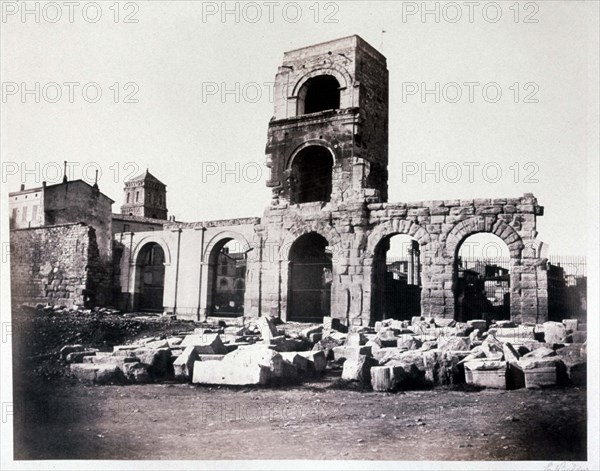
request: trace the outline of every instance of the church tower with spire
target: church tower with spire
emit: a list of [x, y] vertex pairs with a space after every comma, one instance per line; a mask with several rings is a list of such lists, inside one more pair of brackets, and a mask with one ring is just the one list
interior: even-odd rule
[[124, 203], [121, 207], [121, 214], [125, 215], [166, 220], [168, 212], [166, 202], [166, 185], [159, 180], [146, 169], [145, 172], [125, 182], [124, 193]]

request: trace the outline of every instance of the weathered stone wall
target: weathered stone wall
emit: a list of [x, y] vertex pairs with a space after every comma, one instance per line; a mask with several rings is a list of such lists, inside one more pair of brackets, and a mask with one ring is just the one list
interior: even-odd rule
[[13, 230], [10, 234], [11, 284], [11, 293], [13, 305], [21, 303], [47, 303], [70, 306], [77, 305], [102, 305], [106, 303], [111, 279], [109, 271], [101, 258], [96, 241], [95, 230], [82, 223]]
[[112, 257], [112, 233], [111, 229], [112, 213], [112, 200], [103, 194], [96, 188], [92, 187], [82, 180], [75, 180], [60, 184], [47, 186], [44, 191], [45, 221], [46, 226], [75, 223], [81, 222], [87, 224], [95, 229], [97, 245], [104, 264], [109, 264]]
[[[266, 209], [262, 224], [256, 227], [264, 241], [264, 253], [273, 253], [272, 247], [279, 247], [276, 259], [264, 258], [261, 263], [262, 291], [262, 304], [260, 309], [253, 308], [248, 314], [256, 315], [260, 312], [286, 318], [287, 308], [289, 250], [294, 241], [304, 234], [316, 232], [328, 240], [333, 254], [332, 316], [351, 324], [368, 324], [373, 322], [371, 309], [377, 286], [374, 270], [375, 252], [379, 244], [386, 244], [392, 235], [407, 234], [420, 244], [423, 287], [421, 305], [423, 315], [451, 318], [455, 317], [455, 292], [457, 280], [456, 264], [460, 245], [470, 235], [483, 232], [496, 235], [506, 244], [510, 252], [511, 317], [522, 322], [544, 322], [547, 318], [547, 290], [546, 261], [538, 255], [540, 243], [536, 238], [536, 217], [543, 214], [543, 209], [532, 194], [527, 194], [520, 198], [431, 201], [422, 202], [339, 205], [316, 203], [300, 205], [281, 205]], [[256, 299], [247, 304], [256, 307]]]

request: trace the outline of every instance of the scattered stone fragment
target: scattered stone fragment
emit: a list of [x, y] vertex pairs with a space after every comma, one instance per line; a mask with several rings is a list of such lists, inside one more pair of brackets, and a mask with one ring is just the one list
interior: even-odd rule
[[516, 364], [523, 370], [525, 377], [525, 386], [529, 389], [536, 389], [556, 385], [558, 377], [557, 374], [557, 360], [554, 358], [533, 358], [526, 359], [524, 357]]
[[197, 353], [202, 354], [227, 354], [228, 352], [221, 339], [220, 334], [205, 334], [199, 335], [189, 335], [184, 338], [180, 345], [182, 347], [192, 346], [197, 347]]
[[345, 344], [346, 346], [353, 347], [359, 347], [366, 344], [368, 340], [366, 336], [362, 333], [359, 333], [355, 332], [353, 333], [349, 333], [346, 339]]
[[480, 331], [482, 333], [486, 331], [487, 331], [487, 321], [479, 319], [477, 320], [471, 320], [467, 321], [467, 324], [475, 330], [476, 329]]
[[66, 360], [67, 356], [71, 353], [76, 352], [81, 352], [86, 350], [84, 346], [79, 344], [74, 344], [76, 345], [66, 345], [62, 347], [59, 353], [62, 360]]
[[356, 347], [340, 346], [338, 347], [334, 347], [332, 351], [333, 353], [333, 359], [336, 361], [343, 361], [347, 359], [352, 359], [358, 357], [359, 355], [372, 356], [371, 347], [366, 346]]
[[395, 391], [399, 389], [404, 376], [405, 376], [403, 367], [398, 366], [375, 366], [370, 369], [371, 377], [371, 384], [374, 391]]
[[148, 383], [152, 381], [152, 377], [149, 371], [149, 366], [138, 362], [125, 363], [122, 371], [125, 377], [129, 382], [138, 383]]
[[270, 377], [269, 368], [258, 364], [253, 364], [243, 367], [235, 363], [230, 363], [223, 361], [210, 361], [202, 362], [200, 361], [195, 363], [193, 370], [193, 377], [192, 382], [198, 384], [240, 385], [266, 385]]
[[327, 360], [324, 351], [311, 351], [309, 352], [296, 352], [300, 355], [304, 357], [311, 363], [314, 370], [316, 374], [321, 374], [325, 369], [327, 365]]
[[173, 362], [174, 376], [176, 379], [185, 380], [190, 380], [193, 376], [193, 368], [196, 361], [199, 361], [199, 355], [197, 351], [195, 346], [188, 346], [177, 359]]
[[442, 350], [463, 351], [470, 351], [470, 341], [468, 337], [440, 337], [438, 340], [438, 349]]
[[99, 384], [106, 384], [116, 382], [122, 382], [124, 378], [122, 371], [116, 364], [112, 364], [99, 365], [87, 363], [75, 363], [70, 365], [71, 373], [79, 380], [85, 382], [91, 382]]
[[505, 389], [507, 385], [506, 381], [507, 367], [507, 363], [503, 361], [485, 360], [476, 360], [464, 363], [465, 371], [465, 378], [467, 383], [488, 388]]
[[365, 355], [359, 355], [355, 357], [347, 359], [344, 363], [342, 374], [342, 379], [349, 381], [356, 381], [369, 384], [371, 376], [370, 372], [371, 368], [378, 365], [377, 361], [372, 358]]
[[558, 322], [548, 321], [543, 324], [544, 328], [544, 338], [546, 343], [551, 344], [556, 344], [561, 343], [567, 334], [567, 330], [564, 324]]
[[516, 350], [510, 342], [504, 342], [503, 347], [504, 359], [509, 362], [517, 361], [519, 360], [521, 356]]

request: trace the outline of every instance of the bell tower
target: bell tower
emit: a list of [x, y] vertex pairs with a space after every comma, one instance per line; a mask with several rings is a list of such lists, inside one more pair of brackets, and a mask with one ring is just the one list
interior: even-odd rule
[[124, 203], [121, 207], [121, 214], [156, 219], [161, 219], [166, 220], [168, 212], [166, 202], [166, 185], [159, 180], [147, 170], [145, 172], [125, 182], [124, 195]]
[[267, 185], [272, 189], [272, 203], [304, 204], [314, 202], [329, 203], [333, 206], [350, 202], [387, 202], [388, 128], [388, 72], [385, 57], [361, 38], [355, 35], [287, 52], [276, 76], [274, 89], [275, 111], [269, 124], [266, 150], [267, 164], [271, 172]]

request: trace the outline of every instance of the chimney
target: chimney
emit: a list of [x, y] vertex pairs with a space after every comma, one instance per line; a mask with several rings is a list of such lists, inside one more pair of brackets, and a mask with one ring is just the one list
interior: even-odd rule
[[21, 184], [20, 189], [20, 191], [24, 191], [25, 189], [25, 185], [23, 184]]

